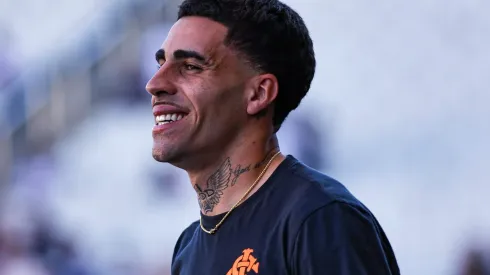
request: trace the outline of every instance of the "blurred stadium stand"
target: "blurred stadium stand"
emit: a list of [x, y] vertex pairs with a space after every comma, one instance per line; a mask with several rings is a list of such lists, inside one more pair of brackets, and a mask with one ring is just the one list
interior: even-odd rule
[[[0, 274], [64, 274], [166, 274], [173, 245], [182, 228], [197, 217], [196, 202], [185, 173], [153, 161], [150, 155], [152, 118], [144, 85], [156, 69], [153, 56], [175, 18], [175, 9], [180, 0], [122, 0], [16, 0], [0, 2]], [[279, 133], [281, 148], [314, 168], [332, 172], [374, 211], [392, 241], [404, 275], [444, 275], [455, 269], [458, 275], [488, 275], [490, 217], [487, 210], [489, 153], [488, 95], [490, 62], [488, 47], [488, 1], [455, 2], [450, 5], [443, 1], [381, 2], [288, 0], [305, 18], [313, 34], [319, 63], [312, 94], [305, 98], [304, 107], [292, 114]], [[311, 105], [321, 107], [321, 120]], [[477, 240], [467, 245], [472, 236]]]
[[[12, 37], [21, 37], [14, 42], [22, 52], [18, 76], [6, 85], [0, 94], [0, 119], [2, 158], [1, 163], [11, 164], [2, 166], [2, 182], [7, 182], [13, 175], [11, 169], [19, 159], [48, 149], [53, 142], [85, 118], [93, 106], [104, 100], [138, 100], [130, 96], [141, 96], [143, 87], [133, 79], [139, 77], [139, 56], [135, 55], [134, 49], [138, 47], [139, 32], [149, 25], [162, 21], [162, 17], [175, 1], [133, 1], [129, 0], [113, 1], [59, 1], [17, 1], [1, 2], [4, 6], [0, 8], [2, 21], [9, 22]], [[20, 9], [24, 12], [22, 17], [17, 15]], [[39, 25], [33, 26], [32, 21]]]
[[[100, 144], [117, 144], [118, 136], [110, 136], [109, 127], [121, 127], [114, 122], [124, 123], [128, 128], [140, 129], [142, 109], [118, 109], [117, 113], [97, 106], [129, 106], [143, 102], [148, 106], [149, 97], [144, 90], [144, 82], [141, 76], [140, 36], [148, 26], [164, 23], [167, 15], [169, 22], [174, 20], [177, 1], [120, 0], [116, 1], [58, 1], [1, 1], [0, 6], [0, 29], [4, 28], [0, 45], [6, 48], [14, 46], [17, 56], [12, 60], [11, 56], [2, 56], [2, 76], [6, 76], [7, 68], [12, 76], [2, 78], [0, 100], [0, 274], [19, 274], [24, 271], [31, 275], [36, 269], [35, 261], [29, 261], [30, 257], [18, 258], [24, 261], [2, 261], [3, 251], [22, 251], [11, 255], [38, 254], [50, 274], [81, 274], [75, 263], [69, 267], [69, 256], [76, 253], [74, 245], [89, 259], [94, 248], [81, 236], [64, 236], [83, 229], [83, 225], [71, 228], [66, 224], [56, 224], [59, 220], [52, 217], [72, 212], [68, 211], [57, 213], [51, 192], [64, 176], [70, 177], [69, 171], [85, 171], [94, 177], [93, 182], [117, 182], [132, 180], [134, 184], [140, 184], [143, 179], [128, 178], [123, 172], [121, 179], [111, 178], [114, 167], [108, 166], [115, 158], [122, 159], [121, 150], [125, 146], [109, 147], [101, 154]], [[111, 267], [93, 267], [105, 270], [104, 274], [142, 274], [140, 269], [132, 273], [127, 265], [136, 260], [135, 256], [124, 263], [110, 262]], [[76, 179], [69, 178], [70, 184], [60, 184], [60, 188], [69, 194], [78, 185]], [[156, 235], [144, 233], [152, 228], [136, 222], [141, 238]], [[118, 248], [121, 260], [132, 253], [120, 253], [127, 248], [116, 247], [105, 254], [113, 257]], [[151, 127], [151, 112], [145, 111], [148, 127], [141, 132], [145, 137]], [[106, 164], [91, 170], [83, 170], [83, 163]], [[139, 153], [148, 156], [150, 149], [124, 155], [135, 159]], [[120, 244], [130, 237], [121, 232], [114, 242]], [[105, 222], [116, 218], [107, 216], [98, 222], [104, 231]], [[150, 240], [139, 240], [146, 247], [156, 247]], [[171, 238], [163, 238], [169, 242], [164, 247], [173, 246], [175, 232]], [[111, 197], [110, 195], [95, 187], [99, 196]], [[132, 171], [130, 167], [123, 167], [120, 161], [118, 166], [121, 171]], [[128, 136], [126, 142], [131, 142], [141, 137]], [[83, 127], [84, 123], [95, 126], [85, 131]], [[91, 115], [97, 110], [103, 110], [99, 117]], [[66, 144], [71, 150], [56, 150]], [[179, 232], [184, 225], [169, 228]], [[70, 147], [70, 139], [81, 142]], [[66, 209], [72, 206], [68, 202], [59, 209]], [[76, 226], [83, 222], [83, 218], [77, 217]], [[109, 207], [117, 207], [116, 201], [111, 201]], [[12, 238], [13, 231], [22, 235]], [[131, 206], [131, 200], [120, 204]], [[103, 263], [103, 260], [95, 259], [93, 263]], [[144, 213], [146, 218], [156, 213]], [[166, 35], [162, 32], [159, 44]], [[127, 118], [134, 118], [131, 126]], [[12, 65], [6, 61], [16, 61]], [[85, 148], [81, 148], [80, 144], [86, 144]], [[126, 271], [113, 271], [122, 268]], [[104, 255], [102, 250], [97, 256]], [[67, 165], [55, 165], [59, 162]]]

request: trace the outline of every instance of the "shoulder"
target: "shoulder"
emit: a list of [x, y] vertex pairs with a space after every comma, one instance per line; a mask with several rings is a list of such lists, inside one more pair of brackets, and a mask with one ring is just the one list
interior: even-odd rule
[[292, 239], [292, 249], [290, 250], [291, 268], [297, 271], [296, 274], [318, 274], [323, 270], [327, 269], [336, 274], [400, 274], [395, 254], [385, 233], [373, 215], [364, 207], [349, 202], [333, 201], [309, 214], [302, 222]]
[[194, 235], [196, 231], [196, 230], [199, 226], [199, 220], [197, 220], [187, 227], [181, 234], [178, 239], [174, 248], [174, 250], [172, 258], [172, 263], [177, 255], [187, 246]]
[[337, 180], [327, 175], [305, 165], [292, 157], [289, 157], [289, 166], [287, 178], [288, 191], [292, 193], [290, 205], [294, 205], [294, 209], [306, 212], [308, 214], [330, 204], [341, 203], [349, 205], [356, 208], [366, 208], [344, 185]]
[[374, 218], [368, 208], [363, 204], [341, 183], [335, 179], [307, 166], [291, 157], [288, 157], [289, 165], [287, 173], [284, 182], [287, 188], [287, 193], [288, 203], [283, 210], [290, 221], [290, 226], [293, 232], [297, 232], [306, 221], [316, 215], [321, 215], [325, 222], [334, 222], [347, 216], [354, 217], [363, 220]]
[[[390, 268], [394, 274], [399, 274], [393, 250], [384, 231], [372, 212], [360, 201], [340, 182], [297, 161], [293, 161], [284, 182], [292, 194], [288, 196], [289, 202], [285, 208], [290, 236], [290, 252], [299, 255], [316, 255], [335, 255], [341, 257], [335, 251], [354, 254], [369, 250], [370, 256], [364, 256], [364, 265], [371, 270], [377, 270], [372, 265], [385, 269]], [[356, 259], [351, 255], [343, 255], [350, 259]], [[389, 274], [385, 272], [378, 272], [375, 274]], [[321, 257], [314, 262], [322, 262]], [[385, 267], [387, 262], [390, 267]]]

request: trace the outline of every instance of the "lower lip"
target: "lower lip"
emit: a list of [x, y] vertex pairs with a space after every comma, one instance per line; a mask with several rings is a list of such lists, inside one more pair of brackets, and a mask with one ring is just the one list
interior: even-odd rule
[[154, 125], [153, 130], [152, 129], [153, 134], [157, 134], [165, 132], [176, 126], [186, 118], [184, 116], [183, 118], [177, 121], [176, 121], [169, 123], [158, 125]]

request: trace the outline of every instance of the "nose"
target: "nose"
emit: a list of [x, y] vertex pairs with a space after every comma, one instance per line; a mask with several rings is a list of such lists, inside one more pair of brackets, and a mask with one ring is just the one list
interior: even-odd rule
[[171, 75], [169, 68], [163, 65], [146, 84], [146, 88], [147, 92], [154, 96], [163, 93], [171, 94], [175, 94], [176, 90], [175, 86], [172, 82]]

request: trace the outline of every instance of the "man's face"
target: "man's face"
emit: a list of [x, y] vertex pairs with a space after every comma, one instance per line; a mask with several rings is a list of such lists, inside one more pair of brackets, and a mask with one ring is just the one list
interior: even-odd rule
[[158, 161], [179, 165], [190, 156], [211, 155], [237, 137], [247, 118], [246, 106], [247, 102], [244, 93], [247, 86], [247, 81], [252, 76], [251, 71], [238, 57], [235, 52], [223, 44], [228, 29], [221, 24], [202, 17], [184, 17], [174, 24], [161, 48], [156, 55], [160, 68], [148, 83], [146, 88], [152, 95], [153, 112], [156, 124], [153, 129], [153, 157]]

